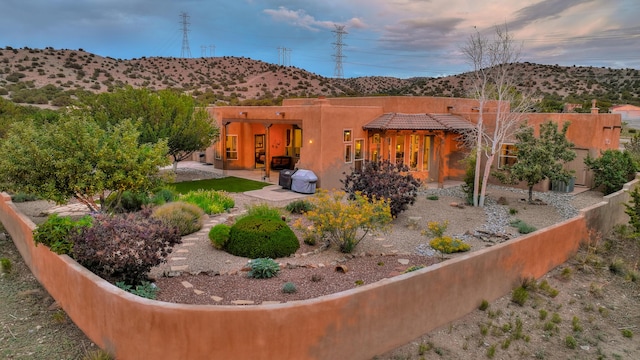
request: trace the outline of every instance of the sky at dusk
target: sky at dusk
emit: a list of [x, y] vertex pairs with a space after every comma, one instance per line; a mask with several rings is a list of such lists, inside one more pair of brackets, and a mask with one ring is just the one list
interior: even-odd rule
[[342, 54], [342, 71], [345, 78], [364, 76], [435, 77], [461, 73], [472, 69], [460, 51], [474, 30], [492, 37], [496, 25], [506, 25], [522, 48], [521, 60], [534, 63], [640, 69], [640, 0], [329, 0], [319, 1], [279, 0], [2, 0], [0, 4], [0, 47], [28, 48], [80, 49], [103, 56], [124, 59], [147, 57], [182, 57], [184, 35], [181, 13], [187, 13], [189, 49], [192, 57], [231, 56], [246, 57], [271, 63], [295, 66], [326, 77], [333, 77], [336, 72], [336, 25], [344, 27]]

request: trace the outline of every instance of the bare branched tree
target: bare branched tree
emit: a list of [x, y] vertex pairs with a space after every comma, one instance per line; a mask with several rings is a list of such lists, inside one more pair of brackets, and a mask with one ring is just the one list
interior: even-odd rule
[[[525, 113], [531, 106], [531, 96], [516, 91], [516, 86], [520, 81], [520, 74], [514, 71], [513, 65], [519, 61], [521, 46], [515, 44], [514, 39], [509, 33], [506, 25], [495, 27], [495, 34], [493, 38], [489, 39], [476, 30], [469, 38], [462, 51], [472, 68], [470, 93], [478, 102], [478, 116], [475, 131], [466, 134], [466, 143], [471, 143], [476, 153], [476, 163], [473, 192], [473, 205], [483, 207], [485, 199], [487, 183], [492, 165], [504, 142], [514, 136], [524, 118]], [[491, 102], [496, 104], [494, 123], [487, 126], [486, 111], [485, 107]], [[483, 172], [482, 170], [483, 158], [485, 159]]]

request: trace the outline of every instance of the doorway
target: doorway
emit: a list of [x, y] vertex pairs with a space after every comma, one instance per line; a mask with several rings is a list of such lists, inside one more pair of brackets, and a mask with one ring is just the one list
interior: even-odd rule
[[254, 137], [255, 160], [255, 168], [265, 168], [266, 159], [265, 136], [265, 134], [255, 134]]

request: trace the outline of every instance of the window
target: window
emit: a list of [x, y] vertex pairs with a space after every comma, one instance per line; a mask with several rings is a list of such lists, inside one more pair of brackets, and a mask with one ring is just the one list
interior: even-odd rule
[[354, 159], [357, 160], [363, 160], [364, 158], [364, 139], [356, 139], [355, 142], [355, 150]]
[[219, 160], [222, 159], [222, 150], [223, 142], [221, 141], [217, 141], [214, 146], [214, 150], [215, 154], [214, 153], [215, 159]]
[[430, 158], [431, 150], [432, 136], [425, 136], [424, 138], [423, 157], [422, 162], [423, 160], [422, 171], [426, 171], [430, 170]]
[[420, 146], [420, 135], [410, 135], [409, 148], [409, 166], [410, 170], [414, 171], [418, 170], [419, 144]]
[[351, 142], [352, 140], [352, 130], [350, 129], [346, 129], [344, 130], [343, 131], [343, 142]]
[[237, 135], [228, 135], [227, 134], [225, 143], [226, 151], [226, 158], [229, 160], [238, 160], [238, 156]]
[[403, 135], [397, 135], [396, 138], [396, 147], [395, 151], [396, 157], [396, 164], [402, 164], [404, 161], [404, 152], [405, 136]]
[[360, 170], [362, 168], [362, 164], [364, 160], [364, 152], [365, 140], [363, 139], [356, 139], [355, 142], [354, 154], [355, 168], [356, 170]]
[[381, 160], [381, 139], [380, 134], [375, 133], [371, 138], [370, 151], [370, 155], [369, 159], [373, 162], [376, 162]]
[[350, 144], [345, 144], [344, 150], [344, 155], [345, 163], [351, 163], [352, 161], [352, 145]]
[[499, 168], [502, 169], [502, 168], [514, 165], [517, 161], [517, 147], [513, 144], [502, 144], [499, 157]]

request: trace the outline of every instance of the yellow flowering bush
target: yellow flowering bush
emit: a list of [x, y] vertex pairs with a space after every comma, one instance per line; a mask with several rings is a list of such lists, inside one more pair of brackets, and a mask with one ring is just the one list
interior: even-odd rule
[[428, 222], [428, 230], [432, 237], [439, 238], [437, 237], [442, 237], [448, 226], [449, 222], [447, 221], [442, 222], [442, 223], [434, 221]]
[[314, 225], [310, 227], [304, 227], [301, 222], [296, 222], [295, 226], [304, 231], [306, 237], [318, 237], [338, 246], [343, 253], [351, 253], [355, 247], [369, 232], [386, 231], [392, 220], [389, 204], [382, 200], [370, 199], [358, 192], [354, 194], [353, 199], [348, 200], [344, 191], [329, 191], [321, 189], [309, 200], [313, 205], [312, 210], [306, 212], [305, 217]]
[[449, 254], [457, 252], [464, 252], [470, 250], [470, 245], [461, 241], [463, 240], [453, 238], [449, 236], [443, 236], [441, 237], [437, 237], [430, 241], [430, 246], [434, 249], [444, 254]]
[[422, 234], [424, 235], [433, 237], [429, 244], [434, 249], [438, 251], [442, 254], [449, 254], [457, 252], [462, 252], [470, 250], [470, 245], [464, 242], [460, 239], [456, 239], [449, 236], [443, 236], [448, 226], [448, 221], [441, 222], [432, 221], [427, 224], [428, 230], [423, 231]]

